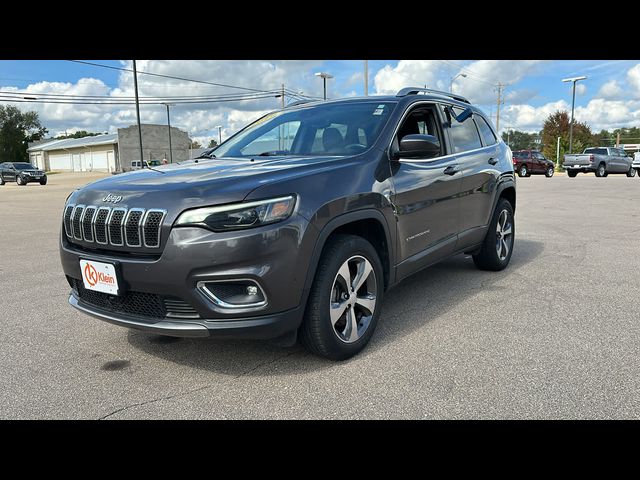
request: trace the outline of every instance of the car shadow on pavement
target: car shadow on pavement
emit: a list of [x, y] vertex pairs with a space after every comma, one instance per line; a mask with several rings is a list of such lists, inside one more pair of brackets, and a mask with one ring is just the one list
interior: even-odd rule
[[[408, 335], [433, 320], [445, 317], [450, 309], [485, 290], [505, 290], [505, 296], [512, 296], [509, 285], [520, 284], [522, 280], [518, 273], [519, 269], [539, 256], [544, 251], [544, 242], [518, 239], [508, 268], [501, 272], [490, 272], [477, 270], [470, 256], [459, 255], [419, 272], [404, 280], [385, 295], [382, 312], [378, 325], [369, 345], [358, 355], [346, 362], [353, 362], [375, 354], [386, 345], [401, 337]], [[131, 345], [149, 354], [170, 362], [231, 376], [297, 375], [328, 368], [338, 368], [345, 362], [334, 362], [311, 355], [299, 345], [280, 347], [267, 342], [253, 341], [205, 339], [181, 339], [150, 334], [132, 330], [128, 334], [128, 340]], [[511, 276], [518, 276], [518, 281], [514, 282]]]

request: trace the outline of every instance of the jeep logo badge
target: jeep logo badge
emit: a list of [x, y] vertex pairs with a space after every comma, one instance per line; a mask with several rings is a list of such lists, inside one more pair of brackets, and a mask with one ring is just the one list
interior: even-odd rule
[[121, 196], [117, 195], [107, 194], [106, 196], [102, 198], [102, 201], [105, 202], [110, 202], [114, 204], [118, 203], [124, 198]]

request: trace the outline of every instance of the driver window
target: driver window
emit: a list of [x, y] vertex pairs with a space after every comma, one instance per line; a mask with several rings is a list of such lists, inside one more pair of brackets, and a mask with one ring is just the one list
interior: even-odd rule
[[444, 144], [440, 130], [437, 126], [438, 122], [436, 117], [436, 113], [433, 107], [429, 107], [419, 106], [409, 113], [401, 125], [394, 141], [399, 144], [400, 140], [405, 136], [411, 134], [419, 134], [436, 136], [440, 143], [440, 156], [444, 155]]

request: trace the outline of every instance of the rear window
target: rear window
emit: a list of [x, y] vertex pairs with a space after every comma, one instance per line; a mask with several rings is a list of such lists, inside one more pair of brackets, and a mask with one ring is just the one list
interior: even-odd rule
[[528, 158], [529, 154], [528, 152], [518, 151], [514, 152], [513, 153], [513, 157], [518, 158]]
[[607, 149], [605, 148], [588, 148], [583, 152], [586, 154], [592, 154], [607, 155]]

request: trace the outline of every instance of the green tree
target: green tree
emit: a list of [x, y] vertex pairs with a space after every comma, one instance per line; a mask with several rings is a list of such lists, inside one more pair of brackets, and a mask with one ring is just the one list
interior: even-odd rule
[[[559, 164], [563, 166], [564, 155], [569, 152], [569, 137], [570, 115], [565, 111], [556, 111], [545, 120], [542, 132], [542, 142], [543, 146], [542, 151], [545, 157], [551, 159], [556, 159], [557, 138], [560, 137], [560, 153]], [[573, 143], [572, 148], [573, 152], [580, 152], [585, 148], [594, 145], [594, 136], [590, 128], [586, 123], [578, 122], [574, 119], [573, 132]]]
[[510, 147], [512, 151], [522, 150], [537, 149], [539, 145], [536, 142], [538, 135], [534, 133], [529, 133], [516, 130], [510, 130], [508, 132], [503, 130], [502, 138]]
[[81, 130], [69, 135], [62, 135], [55, 137], [56, 139], [81, 138], [92, 136], [97, 136], [103, 134], [101, 133], [96, 133], [90, 132], [83, 130]]
[[202, 148], [202, 146], [198, 141], [194, 140], [193, 139], [190, 143], [190, 148], [193, 149], [198, 149]]
[[23, 112], [14, 106], [10, 105], [4, 106], [0, 105], [0, 162], [11, 161], [28, 161], [28, 152], [27, 154], [28, 143], [41, 139], [49, 132], [40, 123], [37, 112], [33, 111]]
[[215, 139], [211, 139], [209, 142], [207, 149], [208, 148], [213, 148], [217, 146], [218, 144], [218, 143]]

